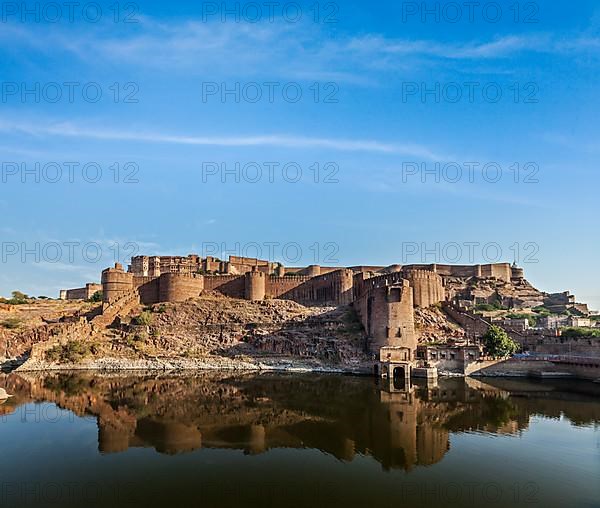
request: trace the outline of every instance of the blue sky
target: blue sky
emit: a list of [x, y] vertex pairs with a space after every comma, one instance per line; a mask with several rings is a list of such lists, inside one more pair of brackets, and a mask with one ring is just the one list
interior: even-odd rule
[[50, 5], [40, 16], [3, 10], [0, 30], [2, 83], [0, 122], [2, 165], [0, 192], [2, 260], [0, 295], [18, 289], [40, 296], [99, 279], [99, 270], [134, 253], [260, 255], [289, 264], [330, 264], [518, 261], [533, 284], [546, 291], [572, 290], [580, 299], [600, 308], [599, 276], [594, 268], [600, 242], [597, 236], [599, 131], [600, 10], [594, 1], [564, 2], [484, 2], [470, 14], [463, 2], [424, 2], [429, 9], [439, 9], [439, 18], [421, 11], [421, 2], [322, 2], [294, 3], [281, 2], [270, 19], [264, 2], [180, 2], [176, 5], [147, 0], [132, 7], [123, 2], [115, 23], [114, 1], [102, 3], [102, 15], [74, 10], [72, 23], [66, 6], [59, 20]]

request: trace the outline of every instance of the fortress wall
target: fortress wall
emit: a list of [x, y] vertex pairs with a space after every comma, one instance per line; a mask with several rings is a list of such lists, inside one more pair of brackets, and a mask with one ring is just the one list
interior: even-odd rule
[[134, 289], [133, 278], [133, 274], [124, 272], [121, 265], [117, 263], [114, 268], [105, 269], [102, 274], [103, 302], [108, 304], [119, 299], [122, 296]]
[[368, 265], [357, 265], [355, 266], [347, 267], [350, 269], [354, 272], [371, 272], [375, 273], [377, 272], [381, 272], [387, 268], [382, 266]]
[[239, 275], [204, 275], [204, 289], [208, 291], [216, 290], [218, 291], [220, 287], [238, 279], [243, 278], [243, 276]]
[[286, 292], [279, 295], [279, 298], [291, 300], [307, 305], [316, 304], [323, 304], [340, 305], [352, 303], [352, 293], [353, 275], [350, 270], [338, 270], [316, 277], [310, 278], [305, 282]]
[[406, 272], [413, 270], [422, 270], [434, 272], [441, 276], [452, 276], [468, 278], [477, 275], [477, 269], [475, 265], [465, 266], [454, 265], [432, 264], [412, 264], [403, 266], [403, 271]]
[[416, 269], [432, 271], [442, 276], [466, 278], [473, 277], [495, 277], [501, 280], [510, 281], [512, 276], [512, 266], [508, 263], [493, 263], [495, 264], [470, 265], [418, 264], [404, 266], [405, 271]]
[[320, 266], [320, 274], [323, 275], [330, 273], [332, 273], [340, 270], [340, 267], [326, 267]]
[[301, 273], [304, 268], [298, 267], [285, 267], [285, 270], [287, 274], [292, 275], [301, 275]]
[[397, 272], [385, 273], [385, 274], [372, 277], [367, 277], [368, 274], [363, 271], [353, 275], [353, 300], [358, 300], [366, 293], [372, 291], [377, 288], [389, 286], [395, 284], [401, 283], [405, 278], [403, 272]]
[[592, 337], [585, 337], [571, 338], [553, 335], [546, 333], [538, 333], [540, 334], [522, 335], [510, 334], [512, 338], [520, 344], [524, 351], [529, 351], [544, 354], [576, 356], [600, 358], [600, 340]]
[[204, 277], [193, 277], [181, 274], [168, 273], [162, 275], [159, 279], [159, 302], [181, 302], [194, 297], [198, 297], [204, 288]]
[[444, 311], [457, 323], [467, 330], [468, 334], [479, 337], [485, 334], [489, 328], [490, 324], [489, 322], [478, 316], [457, 310], [451, 305], [444, 304]]
[[473, 277], [477, 277], [481, 276], [480, 265], [452, 265], [434, 264], [430, 266], [430, 270], [440, 275], [447, 276], [465, 278]]
[[260, 301], [264, 300], [266, 293], [266, 284], [267, 274], [257, 271], [255, 272], [249, 272], [245, 274], [245, 299], [252, 301]]
[[305, 274], [309, 276], [310, 277], [316, 277], [321, 275], [321, 267], [318, 265], [310, 265], [304, 270]]
[[445, 291], [443, 285], [442, 277], [436, 273], [424, 270], [413, 269], [405, 273], [406, 279], [409, 280], [410, 284], [413, 289], [414, 306], [425, 308], [445, 300]]
[[208, 291], [212, 290], [220, 292], [225, 295], [230, 297], [243, 299], [245, 296], [245, 275], [226, 275], [222, 276], [216, 275], [214, 276], [204, 276], [204, 290]]
[[229, 273], [243, 275], [256, 269], [257, 270], [264, 273], [270, 273], [271, 270], [269, 265], [257, 265], [237, 264], [227, 262], [223, 264], [225, 269], [220, 270]]
[[510, 282], [512, 276], [512, 272], [511, 265], [507, 263], [496, 263], [498, 264], [481, 265], [481, 269], [482, 277], [494, 277], [500, 280]]
[[87, 293], [86, 288], [78, 288], [74, 289], [70, 289], [66, 290], [66, 294], [65, 299], [68, 300], [83, 300], [87, 299]]
[[265, 260], [261, 260], [256, 258], [243, 257], [237, 256], [230, 256], [228, 261], [232, 264], [241, 265], [251, 266], [249, 267], [256, 266], [269, 266], [269, 261]]
[[283, 277], [275, 276], [270, 276], [267, 281], [266, 288], [266, 295], [273, 298], [280, 298], [284, 294], [289, 292], [301, 285], [309, 281], [311, 277], [305, 276], [293, 275], [281, 276]]
[[86, 299], [88, 299], [92, 297], [95, 293], [100, 292], [101, 292], [103, 288], [101, 284], [89, 283], [87, 284], [86, 285], [86, 290], [87, 294]]
[[160, 301], [159, 294], [159, 278], [147, 276], [143, 277], [139, 276], [134, 276], [134, 286], [137, 290], [140, 297], [140, 302], [143, 304], [152, 304]]
[[402, 271], [403, 268], [402, 265], [397, 264], [393, 264], [380, 270], [375, 270], [382, 273], [393, 273]]
[[64, 290], [64, 298], [60, 299], [73, 300], [87, 300], [91, 298], [95, 293], [99, 291], [103, 291], [103, 286], [100, 284], [89, 283], [83, 288], [79, 288]]
[[336, 272], [343, 269], [339, 267], [325, 267], [318, 265], [312, 265], [305, 267], [286, 267], [286, 271], [291, 274], [312, 277], [316, 277], [330, 273]]

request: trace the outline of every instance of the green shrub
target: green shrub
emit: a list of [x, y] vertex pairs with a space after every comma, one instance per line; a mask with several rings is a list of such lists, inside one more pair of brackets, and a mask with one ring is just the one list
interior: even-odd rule
[[134, 349], [135, 349], [137, 345], [136, 342], [136, 336], [132, 334], [129, 334], [125, 339], [125, 341], [126, 345]]
[[141, 325], [148, 326], [152, 324], [153, 318], [152, 313], [146, 310], [139, 315], [133, 318], [133, 323], [136, 325]]
[[600, 338], [600, 330], [592, 328], [571, 327], [567, 328], [562, 328], [562, 336], [568, 338]]
[[532, 309], [533, 311], [534, 312], [544, 317], [548, 316], [552, 314], [548, 309], [543, 306], [537, 306]]
[[501, 310], [508, 310], [507, 307], [502, 306], [501, 301], [498, 296], [499, 295], [494, 295], [492, 303], [481, 303], [474, 306], [475, 311], [480, 311], [489, 312]]
[[135, 351], [139, 351], [140, 347], [144, 345], [148, 339], [148, 334], [144, 332], [139, 332], [134, 334], [128, 334], [125, 340], [126, 345]]
[[96, 352], [96, 347], [94, 344], [77, 340], [71, 340], [64, 345], [57, 345], [46, 351], [46, 360], [57, 363], [78, 363], [86, 357]]
[[134, 339], [137, 342], [142, 342], [142, 343], [147, 341], [149, 336], [148, 335], [146, 332], [139, 332], [135, 334]]

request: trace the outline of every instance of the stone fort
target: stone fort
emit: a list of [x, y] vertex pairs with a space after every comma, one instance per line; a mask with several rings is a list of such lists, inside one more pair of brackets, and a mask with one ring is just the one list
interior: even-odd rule
[[215, 291], [230, 297], [255, 301], [270, 299], [285, 299], [309, 306], [353, 306], [368, 336], [370, 350], [377, 355], [386, 348], [393, 351], [393, 358], [388, 354], [388, 360], [412, 362], [416, 359], [417, 337], [414, 326], [414, 308], [430, 306], [446, 300], [448, 296], [445, 287], [447, 278], [492, 278], [508, 282], [524, 278], [523, 270], [508, 263], [480, 265], [411, 265], [332, 267], [313, 265], [305, 267], [286, 267], [281, 264], [253, 258], [230, 256], [228, 261], [195, 255], [185, 257], [169, 256], [137, 256], [132, 259], [127, 271], [118, 263], [102, 272], [103, 312], [109, 320], [120, 313], [127, 305], [182, 302], [201, 295], [204, 291]]

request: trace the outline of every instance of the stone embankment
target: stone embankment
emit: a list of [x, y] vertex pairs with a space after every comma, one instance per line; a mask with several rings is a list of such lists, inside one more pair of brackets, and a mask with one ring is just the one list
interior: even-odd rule
[[556, 362], [540, 360], [536, 361], [516, 358], [511, 358], [471, 374], [472, 376], [483, 377], [502, 377], [513, 378], [526, 377], [542, 379], [549, 378], [574, 378], [595, 381], [600, 375], [600, 371], [596, 368], [584, 367]]
[[19, 372], [62, 371], [100, 371], [104, 372], [121, 371], [224, 371], [297, 372], [344, 373], [362, 375], [372, 373], [370, 368], [357, 362], [353, 365], [347, 364], [337, 366], [304, 359], [279, 357], [275, 358], [248, 357], [243, 359], [218, 357], [210, 357], [202, 359], [168, 358], [138, 359], [130, 359], [103, 357], [75, 363], [64, 363], [58, 364], [39, 359], [30, 359], [14, 371]]

